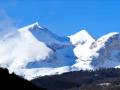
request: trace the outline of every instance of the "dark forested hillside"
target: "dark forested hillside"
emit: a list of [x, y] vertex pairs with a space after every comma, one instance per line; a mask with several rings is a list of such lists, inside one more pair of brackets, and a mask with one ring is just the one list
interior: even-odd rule
[[40, 87], [39, 88], [35, 85], [28, 81], [23, 79], [20, 77], [14, 74], [9, 74], [8, 70], [6, 69], [4, 69], [0, 68], [0, 90], [9, 90], [7, 89], [12, 90], [19, 90], [17, 89], [24, 90], [47, 90]]
[[[11, 90], [15, 89], [15, 90], [19, 89], [23, 90], [23, 89], [27, 90], [31, 89], [32, 90], [46, 90], [46, 89], [43, 89], [44, 88], [48, 88], [47, 89], [48, 90], [120, 90], [120, 69], [116, 69], [112, 68], [108, 69], [101, 69], [94, 71], [77, 71], [73, 72], [65, 73], [61, 75], [46, 76], [37, 78], [37, 79], [32, 80], [32, 83], [14, 74], [9, 74], [8, 70], [0, 68], [0, 90], [4, 90], [13, 89]], [[36, 86], [34, 85], [35, 83], [36, 85]]]
[[117, 69], [111, 68], [109, 69], [101, 69], [94, 71], [77, 71], [73, 72], [65, 73], [61, 75], [57, 75], [41, 77], [38, 78], [31, 81], [34, 83], [38, 86], [46, 87], [49, 90], [120, 90], [120, 69]]

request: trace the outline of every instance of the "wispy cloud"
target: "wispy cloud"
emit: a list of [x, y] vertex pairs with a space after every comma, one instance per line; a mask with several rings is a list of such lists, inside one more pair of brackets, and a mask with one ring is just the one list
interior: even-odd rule
[[17, 28], [16, 23], [18, 23], [18, 20], [15, 19], [9, 16], [5, 9], [0, 8], [0, 35], [2, 35], [9, 32], [15, 31]]

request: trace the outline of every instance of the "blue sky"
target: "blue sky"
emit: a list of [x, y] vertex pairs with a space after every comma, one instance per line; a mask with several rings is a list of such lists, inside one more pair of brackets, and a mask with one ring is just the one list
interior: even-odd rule
[[33, 23], [37, 21], [42, 25], [46, 27], [53, 32], [59, 35], [60, 35], [64, 36], [73, 34], [79, 31], [81, 30], [79, 29], [85, 29], [95, 37], [98, 37], [102, 35], [106, 34], [110, 32], [120, 32], [120, 0], [3, 0], [1, 1], [0, 2], [0, 29], [1, 31], [5, 30], [9, 30], [8, 27], [17, 28], [22, 27]]

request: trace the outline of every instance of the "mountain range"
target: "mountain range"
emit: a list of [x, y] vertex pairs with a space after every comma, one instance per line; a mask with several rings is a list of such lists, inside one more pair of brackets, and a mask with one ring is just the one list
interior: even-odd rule
[[31, 80], [35, 78], [47, 75], [50, 75], [61, 74], [65, 72], [78, 71], [82, 69], [83, 70], [93, 70], [101, 68], [120, 68], [120, 33], [118, 32], [112, 32], [108, 34], [96, 39], [91, 36], [86, 30], [82, 30], [72, 35], [67, 36], [65, 37], [61, 37], [48, 30], [48, 29], [42, 26], [40, 26], [36, 21], [36, 23], [26, 26], [17, 30], [17, 31], [4, 35], [4, 37], [0, 39], [0, 67], [6, 68], [8, 69], [10, 73], [14, 72], [18, 75], [22, 76], [26, 79]]

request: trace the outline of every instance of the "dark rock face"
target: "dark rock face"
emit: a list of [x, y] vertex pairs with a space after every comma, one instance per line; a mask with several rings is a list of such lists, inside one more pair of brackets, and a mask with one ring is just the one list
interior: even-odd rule
[[30, 82], [24, 79], [23, 79], [20, 77], [14, 74], [9, 74], [8, 70], [6, 69], [4, 69], [0, 68], [0, 90], [9, 90], [7, 89], [14, 90], [19, 90], [17, 89], [22, 90], [45, 90], [47, 89], [39, 88]]

